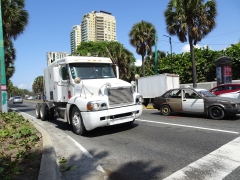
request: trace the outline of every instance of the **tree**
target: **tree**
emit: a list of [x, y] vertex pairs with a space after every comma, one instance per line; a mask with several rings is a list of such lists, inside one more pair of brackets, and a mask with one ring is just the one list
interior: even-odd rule
[[15, 40], [25, 29], [28, 23], [29, 15], [27, 11], [25, 9], [24, 11], [25, 4], [25, 0], [2, 0], [2, 18], [3, 30], [4, 40], [7, 39], [13, 38]]
[[6, 74], [6, 78], [7, 82], [12, 76], [15, 70], [14, 66], [14, 62], [16, 57], [15, 52], [15, 50], [13, 46], [12, 39], [16, 40], [19, 35], [24, 31], [28, 23], [29, 16], [28, 11], [24, 10], [25, 4], [25, 0], [3, 0], [1, 1], [2, 11], [2, 25], [3, 29], [4, 49], [5, 58]]
[[33, 86], [32, 84], [32, 89], [34, 93], [40, 93], [44, 92], [44, 91], [43, 76], [38, 76], [34, 81]]
[[130, 65], [135, 62], [135, 59], [132, 53], [123, 47], [123, 45], [118, 42], [113, 41], [107, 42], [109, 41], [102, 41], [98, 42], [83, 42], [78, 46], [77, 51], [72, 54], [76, 55], [78, 52], [82, 56], [86, 56], [90, 52], [92, 56], [95, 55], [102, 57], [111, 57], [116, 63], [119, 68], [119, 78], [128, 81], [130, 81], [131, 77]]
[[16, 59], [15, 49], [14, 49], [12, 41], [10, 39], [6, 39], [5, 41], [4, 52], [5, 65], [6, 69], [6, 73], [7, 87], [9, 81], [8, 81], [12, 76], [15, 71], [14, 63], [15, 57]]
[[164, 13], [166, 24], [166, 29], [170, 35], [177, 35], [178, 39], [182, 42], [186, 42], [188, 38], [190, 48], [191, 60], [192, 64], [192, 68], [193, 88], [197, 87], [197, 81], [196, 68], [194, 54], [194, 45], [199, 42], [209, 33], [213, 30], [216, 24], [215, 19], [217, 14], [216, 5], [216, 0], [208, 0], [204, 5], [204, 0], [171, 0], [168, 4], [167, 8]]
[[156, 32], [156, 30], [154, 26], [150, 23], [142, 20], [141, 22], [134, 24], [129, 34], [130, 40], [130, 44], [136, 48], [137, 55], [138, 54], [142, 56], [142, 71], [143, 77], [145, 76], [144, 57], [147, 55], [151, 54], [152, 50], [152, 47], [155, 43], [154, 39], [154, 35]]

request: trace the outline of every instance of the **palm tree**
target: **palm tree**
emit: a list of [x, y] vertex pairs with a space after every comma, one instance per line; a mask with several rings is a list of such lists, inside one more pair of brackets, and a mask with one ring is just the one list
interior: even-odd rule
[[33, 85], [32, 86], [33, 92], [36, 93], [42, 93], [44, 89], [43, 85], [44, 87], [43, 80], [43, 76], [38, 76], [34, 81]]
[[135, 60], [133, 54], [129, 51], [123, 47], [123, 45], [118, 42], [109, 42], [107, 45], [108, 50], [111, 56], [118, 66], [119, 68], [119, 78], [124, 80], [128, 80], [131, 72], [130, 71], [130, 66], [134, 61]]
[[141, 22], [134, 24], [129, 34], [130, 40], [130, 44], [136, 48], [137, 55], [138, 54], [142, 56], [142, 68], [143, 76], [145, 76], [144, 59], [145, 56], [150, 54], [152, 51], [152, 47], [155, 43], [154, 39], [154, 35], [156, 32], [156, 30], [154, 26], [150, 23], [142, 20]]
[[15, 50], [13, 46], [12, 39], [16, 40], [16, 39], [24, 30], [28, 23], [29, 16], [28, 11], [24, 10], [25, 4], [25, 0], [1, 0], [2, 14], [2, 18], [4, 45], [5, 62], [6, 70], [6, 79], [7, 83], [8, 81], [12, 76], [15, 70], [14, 66], [14, 62], [16, 57]]
[[215, 19], [217, 14], [216, 5], [216, 0], [208, 0], [204, 5], [204, 0], [170, 0], [164, 14], [168, 33], [171, 35], [177, 35], [178, 39], [182, 42], [186, 42], [188, 40], [190, 48], [192, 67], [193, 88], [197, 87], [197, 81], [196, 68], [194, 54], [194, 45], [199, 42], [209, 33], [213, 30], [216, 25]]
[[29, 15], [27, 11], [25, 9], [24, 11], [25, 4], [25, 0], [2, 0], [2, 18], [3, 30], [4, 40], [7, 39], [13, 38], [15, 40], [25, 29], [28, 23]]
[[16, 54], [15, 54], [16, 52], [13, 46], [13, 44], [11, 40], [10, 39], [6, 39], [5, 42], [4, 50], [5, 49], [4, 55], [6, 71], [6, 75], [7, 85], [8, 85], [9, 80], [12, 76], [15, 71], [14, 62], [15, 57], [16, 59]]

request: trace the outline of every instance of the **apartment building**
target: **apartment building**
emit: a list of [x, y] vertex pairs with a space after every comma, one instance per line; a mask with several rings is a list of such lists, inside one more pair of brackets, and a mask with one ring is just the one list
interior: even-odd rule
[[98, 11], [93, 11], [90, 13], [84, 14], [80, 25], [77, 25], [73, 26], [70, 37], [71, 39], [71, 53], [75, 52], [77, 48], [77, 46], [81, 44], [81, 42], [87, 42], [94, 41], [92, 42], [99, 41], [117, 41], [116, 34], [116, 20], [114, 16], [111, 13], [103, 11], [97, 12]]
[[82, 42], [97, 41], [116, 41], [116, 20], [114, 16], [110, 13], [104, 11], [96, 12], [98, 11], [93, 11], [90, 13], [88, 13], [84, 15], [81, 23], [81, 40]]
[[57, 59], [63, 58], [69, 55], [67, 52], [47, 52], [47, 65], [51, 64], [53, 62]]
[[72, 27], [72, 30], [70, 34], [71, 46], [71, 53], [75, 52], [77, 48], [78, 44], [79, 46], [81, 42], [81, 25], [76, 25]]

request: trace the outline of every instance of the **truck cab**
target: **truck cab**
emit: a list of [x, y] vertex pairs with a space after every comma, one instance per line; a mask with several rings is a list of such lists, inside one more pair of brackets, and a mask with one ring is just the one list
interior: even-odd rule
[[81, 135], [88, 131], [89, 131], [98, 127], [124, 123], [128, 124], [134, 122], [134, 120], [142, 114], [142, 103], [143, 99], [141, 95], [135, 92], [131, 84], [122, 80], [118, 79], [118, 70], [117, 66], [113, 64], [110, 58], [102, 57], [69, 56], [51, 63], [44, 71], [44, 86], [46, 98], [46, 102], [37, 104], [36, 107], [36, 114], [37, 118], [41, 118], [43, 120], [51, 120], [55, 115], [59, 118], [66, 120], [70, 124], [72, 124], [74, 132]]

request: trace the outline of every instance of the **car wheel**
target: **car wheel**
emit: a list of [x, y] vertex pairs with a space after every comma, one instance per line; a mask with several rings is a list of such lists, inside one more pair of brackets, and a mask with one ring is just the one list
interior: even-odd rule
[[86, 130], [84, 125], [83, 122], [80, 111], [79, 110], [76, 106], [72, 109], [71, 118], [71, 123], [73, 127], [74, 132], [79, 135], [84, 135], [82, 134], [86, 133]]
[[40, 119], [40, 103], [37, 103], [35, 107], [36, 117], [38, 119]]
[[45, 103], [42, 103], [40, 107], [40, 117], [42, 121], [46, 121], [48, 118], [48, 112], [49, 114], [47, 106]]
[[209, 115], [212, 119], [219, 120], [223, 119], [225, 115], [225, 113], [223, 109], [221, 107], [217, 106], [213, 106], [209, 108]]
[[162, 105], [161, 108], [161, 113], [165, 116], [166, 116], [170, 115], [172, 111], [170, 107], [168, 106], [170, 105]]

